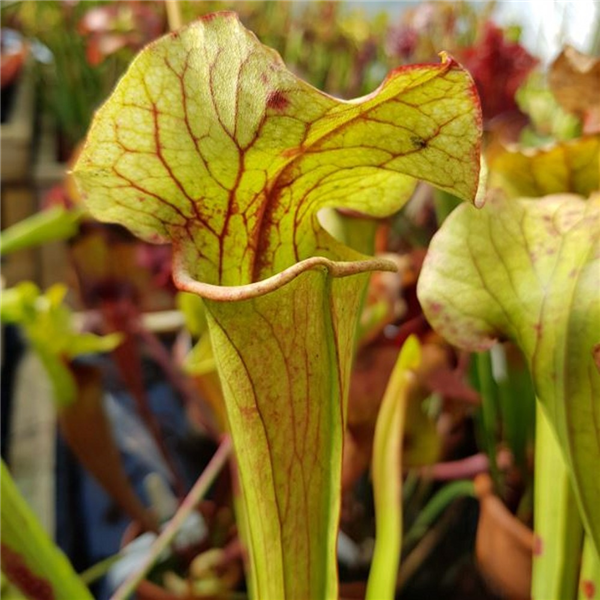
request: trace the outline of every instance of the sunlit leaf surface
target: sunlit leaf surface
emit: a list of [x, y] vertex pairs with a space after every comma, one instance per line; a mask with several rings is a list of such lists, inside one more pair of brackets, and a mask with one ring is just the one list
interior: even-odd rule
[[500, 188], [512, 197], [538, 197], [556, 193], [569, 192], [587, 197], [594, 191], [600, 189], [600, 135], [590, 135], [542, 149], [505, 149], [489, 157], [489, 186]]
[[600, 339], [600, 196], [596, 195], [587, 200], [573, 195], [553, 195], [538, 200], [493, 198], [479, 212], [464, 204], [453, 213], [433, 239], [419, 282], [418, 293], [425, 312], [432, 325], [453, 344], [473, 350], [487, 349], [498, 339], [509, 338], [518, 343], [529, 361], [537, 394], [555, 431], [572, 474], [584, 523], [600, 548], [600, 374], [594, 361], [593, 351]]
[[317, 91], [287, 70], [278, 55], [245, 30], [232, 12], [209, 15], [148, 47], [134, 62], [108, 102], [99, 110], [74, 173], [91, 211], [99, 220], [120, 222], [145, 239], [173, 243], [175, 283], [182, 289], [203, 296], [215, 357], [223, 388], [248, 517], [252, 588], [258, 598], [337, 598], [336, 532], [339, 515], [341, 455], [348, 381], [358, 311], [368, 271], [394, 268], [388, 261], [369, 259], [343, 245], [321, 227], [317, 214], [324, 207], [345, 207], [376, 216], [390, 215], [405, 203], [420, 178], [471, 201], [475, 196], [479, 173], [480, 111], [471, 78], [446, 55], [441, 63], [394, 70], [375, 93], [353, 101], [341, 101]]
[[377, 216], [395, 212], [410, 193], [418, 177], [470, 200], [474, 195], [478, 173], [479, 114], [470, 77], [447, 56], [441, 64], [411, 67], [392, 72], [376, 93], [355, 101], [340, 101], [317, 91], [288, 71], [277, 54], [263, 46], [228, 12], [205, 19], [150, 46], [133, 64], [109, 102], [99, 111], [75, 171], [91, 212], [103, 220], [120, 222], [145, 239], [171, 241], [194, 278], [212, 284], [239, 285], [262, 279], [316, 253], [336, 259], [345, 254], [319, 226], [316, 215], [323, 206], [344, 206]]

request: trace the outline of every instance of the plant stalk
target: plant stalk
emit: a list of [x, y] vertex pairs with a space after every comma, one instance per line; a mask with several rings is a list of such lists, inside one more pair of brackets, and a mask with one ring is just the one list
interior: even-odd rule
[[583, 528], [569, 474], [558, 442], [541, 405], [537, 401], [534, 496], [535, 534], [532, 581], [532, 600], [546, 600], [550, 598], [571, 599], [576, 597], [583, 538]]
[[165, 0], [165, 5], [167, 14], [167, 18], [170, 31], [176, 31], [182, 27], [183, 23], [181, 12], [178, 0]]
[[403, 540], [403, 547], [406, 548], [410, 547], [423, 537], [433, 524], [440, 516], [456, 499], [466, 497], [475, 497], [475, 489], [472, 480], [457, 480], [449, 483], [439, 490], [431, 499], [419, 514], [412, 526], [407, 533]]
[[338, 278], [321, 269], [311, 268], [294, 277], [276, 290], [238, 301], [221, 302], [205, 298], [209, 329], [223, 391], [229, 426], [239, 466], [240, 485], [247, 518], [247, 539], [250, 558], [252, 589], [256, 599], [306, 600], [332, 600], [338, 597], [338, 579], [336, 550], [339, 515], [343, 434], [345, 426], [347, 396], [358, 308], [369, 272]]
[[581, 568], [579, 578], [579, 591], [578, 600], [589, 600], [595, 597], [597, 591], [600, 590], [600, 558], [597, 554], [592, 539], [587, 535], [585, 535], [583, 549]]
[[0, 255], [4, 256], [14, 252], [53, 241], [66, 239], [74, 235], [77, 231], [79, 219], [81, 215], [81, 211], [68, 211], [58, 206], [35, 214], [6, 229], [0, 236]]
[[94, 564], [90, 567], [80, 573], [79, 576], [81, 580], [85, 585], [89, 586], [96, 581], [108, 573], [113, 565], [123, 558], [123, 555], [119, 552], [104, 559]]
[[142, 357], [138, 348], [138, 328], [134, 325], [139, 318], [138, 310], [130, 300], [104, 301], [101, 305], [101, 310], [108, 333], [120, 332], [124, 337], [123, 342], [112, 353], [118, 370], [127, 389], [135, 401], [138, 414], [143, 421], [151, 435], [172, 476], [172, 484], [178, 497], [183, 498], [185, 491], [185, 484], [177, 464], [165, 441], [160, 423], [155, 414], [152, 412], [142, 373], [143, 373]]
[[232, 447], [230, 436], [225, 436], [213, 457], [182, 503], [177, 512], [153, 544], [150, 552], [140, 569], [129, 577], [117, 590], [111, 600], [126, 600], [131, 597], [138, 585], [147, 574], [161, 554], [171, 543], [177, 533], [204, 496], [229, 458]]
[[366, 600], [385, 600], [394, 598], [401, 550], [402, 526], [402, 444], [407, 403], [414, 376], [411, 370], [416, 367], [420, 359], [420, 350], [416, 337], [412, 337], [407, 340], [400, 353], [386, 389], [377, 420], [373, 448], [372, 471], [376, 521], [376, 540], [373, 558], [367, 586]]
[[499, 413], [497, 399], [497, 390], [492, 371], [491, 357], [489, 352], [479, 353], [474, 356], [479, 384], [479, 390], [482, 398], [481, 409], [482, 428], [485, 436], [484, 443], [485, 443], [488, 456], [490, 473], [497, 490], [500, 483], [500, 473], [497, 462], [496, 442], [497, 438], [496, 426], [497, 426]]

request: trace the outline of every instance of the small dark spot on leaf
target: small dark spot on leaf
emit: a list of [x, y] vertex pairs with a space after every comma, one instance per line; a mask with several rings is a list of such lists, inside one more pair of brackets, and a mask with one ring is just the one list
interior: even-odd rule
[[600, 343], [594, 346], [592, 350], [592, 355], [597, 369], [600, 373]]
[[269, 92], [267, 99], [267, 107], [272, 108], [276, 110], [283, 110], [289, 105], [289, 101], [283, 92], [279, 90]]
[[540, 556], [543, 554], [544, 550], [543, 546], [543, 542], [540, 536], [538, 535], [534, 535], [533, 548], [533, 555], [536, 556]]
[[427, 141], [419, 136], [411, 136], [411, 139], [410, 137], [412, 143], [416, 149], [422, 149], [428, 146]]

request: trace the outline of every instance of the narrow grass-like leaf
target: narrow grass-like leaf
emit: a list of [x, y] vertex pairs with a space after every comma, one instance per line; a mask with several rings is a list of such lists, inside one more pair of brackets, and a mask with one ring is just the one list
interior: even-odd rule
[[4, 230], [0, 236], [0, 255], [6, 255], [13, 252], [52, 241], [66, 239], [73, 236], [77, 231], [77, 224], [81, 215], [80, 211], [73, 211], [57, 207], [37, 213]]
[[19, 492], [3, 461], [0, 464], [0, 486], [1, 490], [0, 517], [0, 531], [1, 545], [0, 560], [3, 574], [31, 600], [92, 600], [92, 595], [81, 581], [60, 549], [52, 542]]
[[367, 600], [392, 600], [395, 596], [397, 575], [400, 558], [402, 531], [402, 445], [404, 429], [404, 423], [411, 381], [414, 377], [414, 372], [420, 365], [421, 351], [418, 339], [414, 336], [410, 336], [403, 345], [387, 386], [377, 420], [373, 448], [372, 473], [376, 520], [376, 541], [366, 595]]

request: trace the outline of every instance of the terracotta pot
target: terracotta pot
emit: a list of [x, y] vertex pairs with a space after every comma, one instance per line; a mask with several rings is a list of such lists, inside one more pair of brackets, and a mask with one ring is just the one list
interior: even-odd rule
[[492, 588], [507, 600], [529, 600], [530, 594], [534, 533], [514, 516], [494, 493], [492, 480], [488, 474], [481, 474], [474, 479], [475, 491], [480, 503], [480, 513], [476, 537], [476, 556], [481, 572]]

